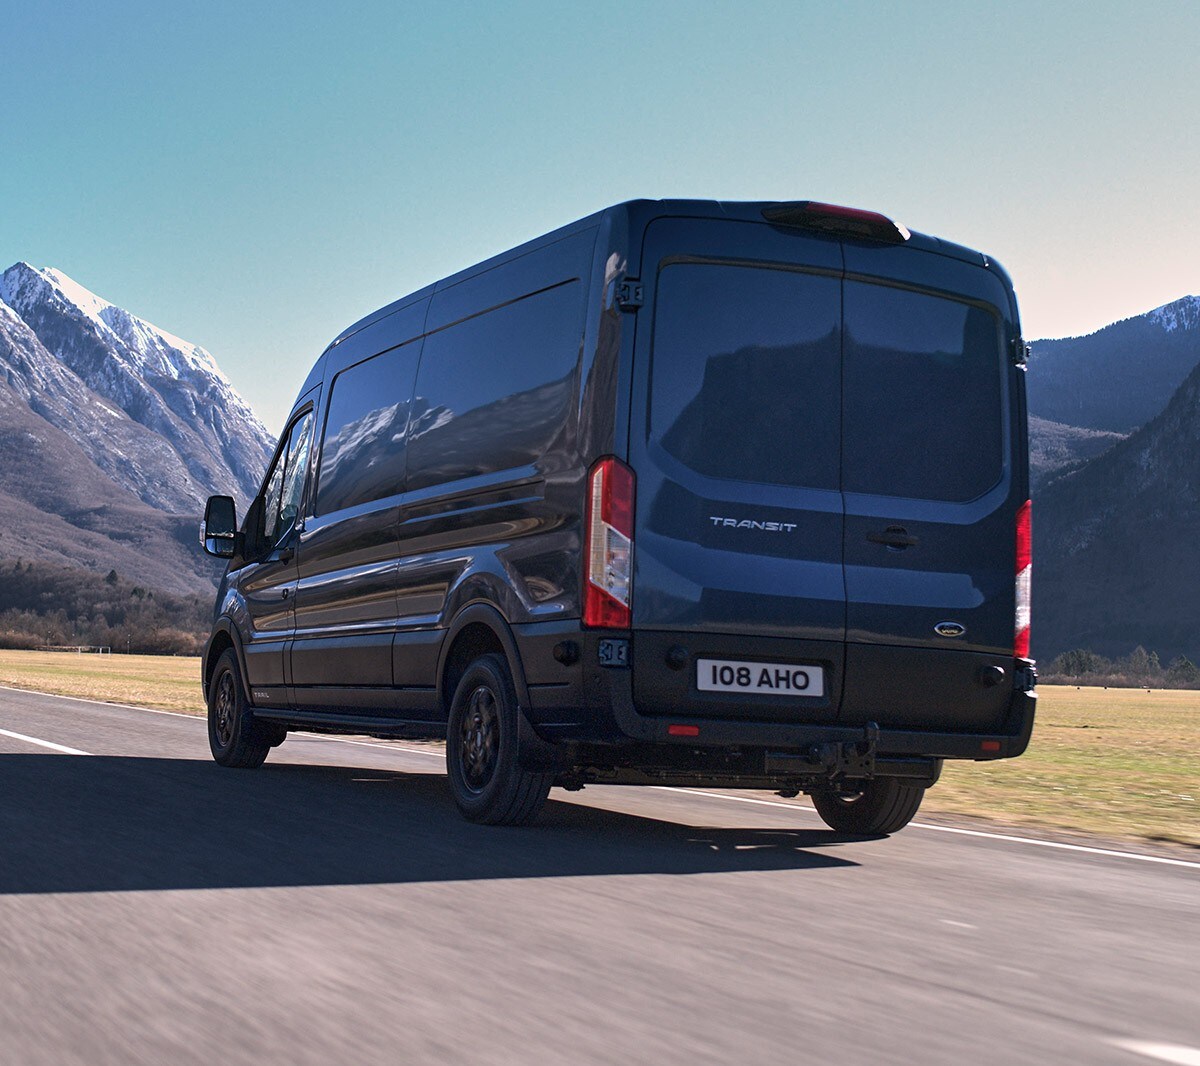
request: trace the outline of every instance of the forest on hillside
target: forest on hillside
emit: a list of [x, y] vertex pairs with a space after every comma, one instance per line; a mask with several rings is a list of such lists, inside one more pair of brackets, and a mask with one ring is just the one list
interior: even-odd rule
[[199, 655], [208, 634], [212, 616], [211, 596], [179, 596], [150, 589], [112, 569], [104, 576], [79, 569], [19, 561], [0, 561], [0, 647], [28, 649], [45, 646], [84, 645], [108, 647], [116, 652]]

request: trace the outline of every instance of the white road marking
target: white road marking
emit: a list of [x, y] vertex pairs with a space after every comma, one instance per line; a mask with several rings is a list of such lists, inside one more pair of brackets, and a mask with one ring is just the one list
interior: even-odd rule
[[[1011, 835], [917, 822], [911, 822], [908, 828], [947, 833], [1020, 844], [1196, 869], [1200, 869], [1200, 862]], [[815, 810], [795, 804], [673, 786], [647, 786], [660, 790], [702, 796], [712, 799], [762, 805], [815, 815]], [[92, 704], [101, 707], [114, 707], [203, 721], [203, 717], [156, 709], [46, 693], [0, 685], [0, 689]], [[444, 760], [444, 753], [399, 746], [389, 741], [377, 742], [361, 741], [321, 734], [301, 733], [308, 738], [417, 754]], [[13, 738], [26, 740], [72, 754], [89, 754], [20, 735], [8, 733]]]
[[1119, 1048], [1177, 1066], [1200, 1066], [1200, 1049], [1181, 1045], [1158, 1042], [1123, 1039], [1109, 1039], [1109, 1043]]
[[85, 751], [61, 745], [45, 740], [6, 730], [0, 728], [0, 735], [39, 746], [65, 754], [86, 756], [92, 754]]
[[[1200, 862], [1045, 840], [917, 822], [911, 822], [907, 828], [912, 828], [1050, 848], [1196, 869], [1200, 869]], [[815, 815], [815, 810], [794, 804], [712, 792], [696, 789], [666, 786], [649, 786], [657, 789], [708, 797], [713, 799], [762, 805]]]
[[975, 929], [978, 927], [972, 924], [960, 921], [948, 919], [940, 919], [942, 923], [953, 927], [971, 930]]

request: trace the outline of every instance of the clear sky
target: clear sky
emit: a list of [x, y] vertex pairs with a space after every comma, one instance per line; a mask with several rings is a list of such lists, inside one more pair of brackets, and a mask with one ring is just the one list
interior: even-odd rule
[[541, 232], [627, 198], [819, 199], [882, 210], [915, 228], [980, 248], [999, 258], [1014, 276], [1029, 337], [1075, 335], [1200, 290], [1200, 2], [812, 3], [456, 3], [36, 3], [0, 0], [0, 269], [18, 260], [59, 268], [104, 297], [209, 350], [270, 428], [277, 431], [312, 360], [342, 327], [385, 302]]

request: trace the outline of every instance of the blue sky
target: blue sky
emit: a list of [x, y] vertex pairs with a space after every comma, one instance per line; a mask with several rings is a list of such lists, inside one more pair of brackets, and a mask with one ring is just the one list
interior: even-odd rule
[[313, 358], [344, 325], [393, 298], [532, 236], [624, 198], [682, 196], [734, 199], [820, 199], [883, 210], [913, 227], [981, 248], [1003, 261], [1015, 278], [1029, 337], [1079, 334], [1200, 289], [1199, 3], [675, 3], [200, 4], [0, 2], [0, 269], [19, 259], [60, 269], [111, 301], [209, 349], [270, 428], [277, 430]]

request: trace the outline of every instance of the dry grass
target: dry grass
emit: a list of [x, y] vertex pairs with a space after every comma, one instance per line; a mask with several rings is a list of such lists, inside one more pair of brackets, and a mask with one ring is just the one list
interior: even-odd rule
[[[1108, 689], [1041, 686], [1037, 724], [1029, 751], [1022, 758], [989, 763], [947, 762], [941, 782], [929, 792], [921, 813], [978, 816], [1014, 825], [1028, 825], [1121, 838], [1161, 840], [1200, 846], [1200, 691]], [[0, 684], [66, 695], [203, 714], [198, 659], [125, 655], [101, 656], [0, 650]]]
[[12, 687], [111, 702], [159, 708], [200, 715], [205, 712], [201, 691], [199, 658], [132, 655], [108, 655], [0, 650], [0, 684]]
[[1111, 689], [1040, 686], [1038, 717], [1029, 751], [1018, 759], [987, 763], [947, 762], [940, 783], [929, 792], [921, 811], [982, 816], [1012, 824], [1036, 825], [1110, 836], [1168, 841], [1200, 846], [1200, 691]]

